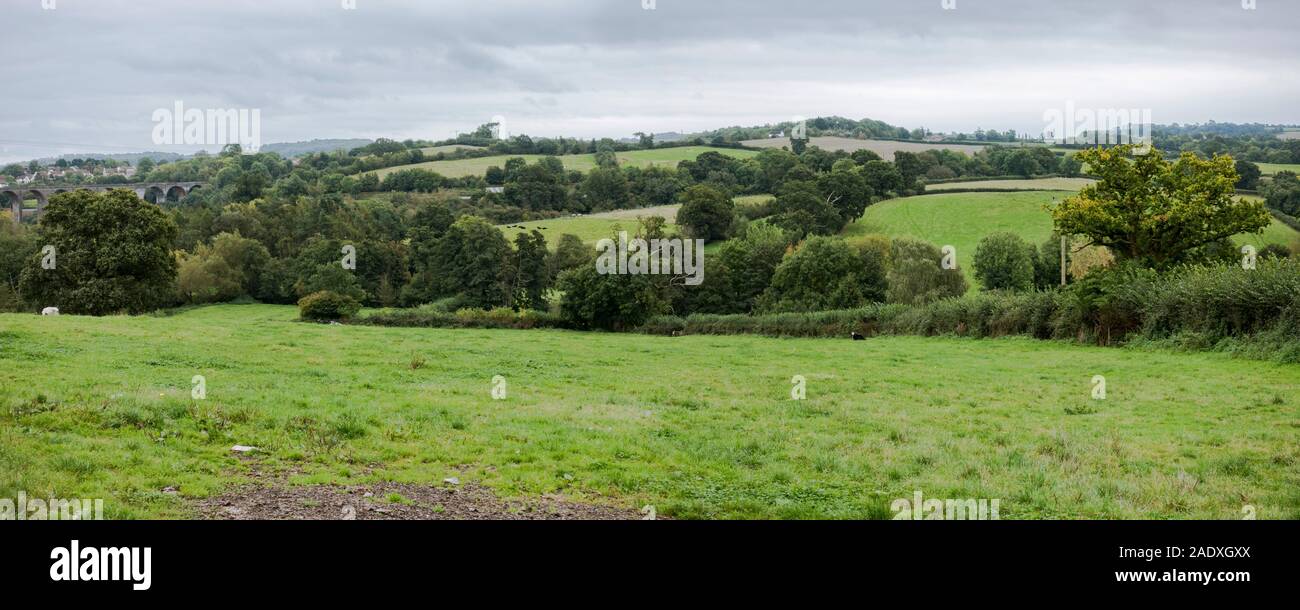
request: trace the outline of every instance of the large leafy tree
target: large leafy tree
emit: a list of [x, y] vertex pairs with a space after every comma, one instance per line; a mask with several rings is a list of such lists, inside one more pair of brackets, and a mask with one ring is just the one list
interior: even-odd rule
[[662, 293], [662, 288], [651, 275], [601, 274], [594, 265], [584, 265], [561, 274], [557, 287], [563, 294], [560, 305], [560, 313], [566, 321], [577, 328], [594, 328], [612, 330], [634, 328], [643, 324], [651, 317], [665, 311], [668, 304]]
[[793, 253], [785, 258], [776, 269], [769, 286], [758, 300], [757, 307], [762, 312], [807, 311], [853, 308], [871, 302], [884, 301], [886, 286], [886, 262], [881, 252], [872, 248], [858, 249], [836, 237], [812, 237], [806, 241]]
[[454, 296], [461, 296], [467, 306], [487, 308], [505, 306], [510, 302], [509, 280], [511, 272], [513, 252], [501, 231], [481, 218], [463, 215], [429, 248], [413, 251], [415, 265], [420, 271], [412, 280], [413, 288], [419, 292], [411, 296], [426, 300]]
[[677, 224], [685, 229], [691, 237], [712, 241], [725, 238], [733, 220], [734, 212], [734, 204], [727, 194], [711, 186], [697, 185], [686, 190], [681, 197], [682, 205], [677, 214], [676, 219]]
[[54, 267], [48, 270], [42, 266], [42, 252], [32, 256], [20, 279], [20, 292], [32, 303], [41, 307], [55, 306], [67, 313], [101, 315], [123, 312], [135, 314], [150, 311], [171, 303], [175, 296], [177, 263], [170, 250], [178, 234], [177, 225], [158, 206], [145, 202], [128, 190], [115, 190], [105, 193], [81, 191], [54, 195], [41, 220], [39, 240], [42, 246], [54, 246]]
[[1134, 156], [1132, 146], [1125, 145], [1107, 149], [1099, 148], [1082, 151], [1077, 156], [1100, 180], [1054, 206], [1049, 206], [1058, 233], [1084, 236], [1093, 245], [1107, 246], [1118, 257], [1148, 266], [1161, 267], [1186, 260], [1189, 252], [1240, 233], [1257, 232], [1268, 226], [1272, 220], [1261, 202], [1235, 199], [1234, 186], [1238, 178], [1232, 158], [1220, 155], [1206, 161], [1190, 153], [1183, 153], [1176, 162], [1166, 161], [1154, 147], [1144, 154]]
[[589, 211], [603, 211], [631, 207], [631, 194], [626, 176], [622, 170], [616, 167], [598, 167], [587, 174], [579, 189], [583, 209]]
[[842, 229], [846, 222], [840, 211], [821, 192], [813, 180], [793, 180], [785, 182], [773, 203], [774, 215], [771, 222], [800, 238], [809, 235], [831, 235]]
[[853, 170], [840, 170], [821, 174], [818, 179], [818, 188], [823, 195], [839, 212], [845, 222], [855, 222], [865, 211], [870, 204], [873, 193], [871, 188], [857, 171], [855, 165]]
[[[777, 267], [781, 264], [788, 247], [787, 236], [781, 228], [767, 223], [749, 224], [743, 235], [723, 243], [718, 253], [729, 272], [732, 292], [731, 299], [746, 313], [754, 308], [757, 299], [769, 285]], [[710, 282], [716, 281], [715, 276], [709, 274], [710, 269], [706, 268], [706, 275]]]

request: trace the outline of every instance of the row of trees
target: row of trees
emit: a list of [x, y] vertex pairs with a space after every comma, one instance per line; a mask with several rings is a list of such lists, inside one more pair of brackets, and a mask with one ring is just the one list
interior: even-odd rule
[[[285, 304], [324, 290], [370, 305], [415, 305], [447, 300], [453, 306], [543, 308], [559, 293], [559, 308], [583, 325], [627, 324], [652, 313], [803, 311], [881, 301], [912, 303], [965, 292], [962, 274], [943, 267], [936, 247], [877, 236], [850, 244], [835, 236], [874, 201], [903, 192], [920, 177], [919, 156], [900, 156], [891, 164], [866, 154], [838, 155], [810, 149], [803, 156], [775, 149], [745, 161], [710, 152], [673, 170], [606, 167], [576, 179], [554, 158], [502, 167], [503, 204], [515, 208], [617, 204], [625, 191], [635, 200], [653, 191], [634, 191], [635, 178], [651, 175], [673, 182], [672, 199], [683, 203], [677, 220], [686, 237], [726, 241], [705, 263], [706, 285], [688, 288], [661, 277], [593, 276], [592, 249], [571, 235], [549, 245], [536, 233], [521, 234], [512, 244], [488, 221], [462, 214], [433, 196], [363, 200], [291, 187], [301, 168], [257, 155], [229, 155], [174, 164], [216, 174], [217, 197], [265, 194], [246, 202], [220, 204], [196, 198], [161, 210], [125, 192], [63, 194], [53, 200], [37, 236], [7, 230], [5, 251], [18, 253], [3, 270], [11, 299], [33, 306], [57, 305], [73, 312], [141, 311], [176, 302], [213, 302], [245, 296]], [[1228, 236], [1262, 229], [1270, 220], [1261, 204], [1234, 200], [1235, 166], [1226, 156], [1206, 161], [1189, 154], [1171, 163], [1154, 151], [1134, 158], [1128, 148], [1080, 152], [1102, 180], [1051, 210], [1060, 233], [1082, 236], [1079, 246], [1103, 246], [1120, 260], [1160, 269], [1222, 253]], [[1047, 287], [1060, 272], [1047, 246], [1035, 249], [1002, 235], [977, 253], [975, 271], [987, 288]], [[770, 202], [736, 207], [732, 179], [750, 175], [776, 193]], [[59, 256], [58, 268], [41, 267], [37, 244], [52, 246]], [[649, 219], [640, 230], [647, 239], [665, 235], [663, 219]], [[250, 174], [278, 177], [261, 191], [250, 187]], [[355, 250], [355, 269], [340, 263], [347, 246]]]

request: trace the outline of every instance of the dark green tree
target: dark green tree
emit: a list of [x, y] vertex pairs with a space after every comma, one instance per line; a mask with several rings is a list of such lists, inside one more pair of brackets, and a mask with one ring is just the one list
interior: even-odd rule
[[687, 189], [680, 197], [682, 204], [677, 213], [676, 222], [690, 237], [712, 241], [725, 238], [734, 218], [734, 203], [726, 193], [710, 186], [697, 185]]
[[55, 256], [53, 269], [42, 268], [42, 253], [33, 254], [21, 277], [18, 289], [28, 301], [40, 307], [55, 306], [65, 313], [100, 315], [122, 312], [139, 314], [165, 306], [174, 301], [177, 263], [170, 250], [178, 234], [177, 226], [158, 206], [146, 203], [129, 190], [115, 190], [105, 193], [78, 191], [53, 196], [41, 220], [38, 242], [41, 246], [53, 246]]
[[514, 273], [513, 290], [513, 304], [518, 309], [527, 309], [546, 310], [546, 296], [551, 284], [551, 272], [549, 268], [549, 257], [545, 239], [542, 233], [536, 230], [526, 233], [522, 232], [517, 235], [515, 241], [514, 262], [512, 269]]

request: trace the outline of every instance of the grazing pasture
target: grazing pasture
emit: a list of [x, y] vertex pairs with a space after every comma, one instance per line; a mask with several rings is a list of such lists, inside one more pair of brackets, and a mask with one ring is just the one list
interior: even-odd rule
[[[870, 233], [882, 233], [890, 236], [919, 238], [941, 246], [952, 245], [957, 249], [959, 263], [973, 289], [977, 286], [971, 262], [980, 240], [993, 233], [1005, 231], [1016, 233], [1032, 244], [1039, 245], [1052, 235], [1052, 219], [1043, 206], [1072, 195], [1066, 191], [1028, 191], [1015, 193], [985, 192], [932, 194], [884, 201], [869, 207], [863, 217], [844, 229], [848, 239]], [[1278, 243], [1289, 247], [1300, 241], [1300, 233], [1274, 219], [1262, 234], [1239, 235], [1233, 239], [1240, 244], [1252, 244], [1259, 248], [1268, 243]]]
[[[0, 496], [103, 498], [107, 518], [192, 517], [200, 501], [268, 478], [296, 484], [435, 485], [450, 476], [508, 498], [552, 498], [631, 509], [653, 504], [659, 514], [680, 518], [888, 518], [891, 499], [912, 497], [1000, 499], [1003, 519], [1069, 518], [1234, 519], [1250, 504], [1261, 518], [1300, 518], [1300, 397], [1300, 366], [1257, 362], [1213, 354], [1088, 347], [1038, 340], [881, 337], [865, 341], [721, 336], [674, 337], [557, 331], [397, 329], [301, 323], [289, 306], [221, 305], [141, 317], [0, 315]], [[806, 378], [806, 400], [791, 400], [793, 376]], [[1106, 399], [1091, 399], [1094, 375], [1106, 377]], [[496, 374], [507, 382], [504, 400], [492, 399]], [[205, 378], [205, 398], [191, 397], [195, 375]], [[232, 453], [234, 444], [255, 447], [250, 453]]]
[[[757, 155], [757, 151], [701, 146], [667, 148], [621, 152], [616, 154], [621, 165], [629, 165], [641, 167], [656, 166], [675, 167], [678, 162], [685, 160], [693, 160], [701, 154], [712, 151], [737, 158], [749, 158]], [[375, 172], [380, 178], [397, 171], [416, 168], [434, 171], [444, 176], [453, 178], [484, 175], [490, 166], [503, 167], [508, 158], [521, 157], [532, 163], [545, 155], [499, 155], [494, 156], [458, 160], [434, 161], [385, 168]], [[594, 154], [558, 156], [566, 169], [586, 172], [596, 167]]]
[[545, 236], [548, 246], [553, 249], [562, 234], [574, 234], [590, 245], [603, 238], [609, 237], [621, 229], [635, 234], [638, 224], [638, 217], [663, 216], [668, 223], [667, 229], [673, 229], [677, 210], [681, 205], [667, 205], [654, 207], [618, 210], [575, 217], [562, 217], [553, 219], [515, 223], [500, 226], [507, 238], [513, 241], [517, 233], [537, 230]]
[[1289, 171], [1300, 174], [1300, 164], [1257, 163], [1260, 168], [1262, 175], [1267, 176], [1272, 176], [1281, 171]]

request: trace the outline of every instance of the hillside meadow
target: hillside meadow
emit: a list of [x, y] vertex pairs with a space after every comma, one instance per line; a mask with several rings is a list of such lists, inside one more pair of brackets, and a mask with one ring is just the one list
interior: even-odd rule
[[676, 231], [675, 218], [680, 204], [620, 210], [576, 216], [561, 217], [553, 219], [522, 222], [499, 226], [507, 238], [513, 241], [518, 234], [535, 230], [543, 234], [549, 246], [553, 248], [563, 234], [572, 234], [578, 237], [585, 243], [593, 244], [601, 239], [609, 237], [621, 230], [634, 234], [637, 230], [639, 218], [655, 216], [662, 216], [667, 222], [665, 229], [669, 231]]
[[[634, 234], [638, 227], [639, 219], [654, 216], [663, 217], [667, 222], [665, 228], [671, 231], [675, 229], [675, 220], [680, 204], [633, 208], [588, 214], [580, 216], [569, 216], [552, 219], [514, 223], [499, 226], [511, 242], [521, 232], [537, 230], [544, 235], [549, 245], [553, 248], [563, 234], [577, 235], [585, 243], [595, 244], [598, 240], [611, 236], [622, 229]], [[771, 200], [772, 195], [750, 195], [733, 198], [736, 206], [754, 205]], [[713, 242], [708, 245], [715, 248], [721, 242]]]
[[[981, 239], [993, 233], [1009, 231], [1038, 246], [1052, 235], [1052, 219], [1043, 206], [1070, 196], [1071, 191], [1026, 191], [1022, 192], [980, 192], [931, 194], [883, 201], [869, 207], [862, 218], [846, 227], [844, 233], [849, 240], [873, 233], [922, 239], [940, 246], [952, 244], [958, 252], [958, 262], [974, 290], [976, 285], [971, 262]], [[1233, 237], [1238, 244], [1253, 244], [1259, 249], [1270, 242], [1290, 247], [1300, 243], [1300, 233], [1275, 220], [1260, 234], [1246, 234]]]
[[[728, 156], [742, 159], [756, 156], [758, 152], [750, 150], [701, 146], [687, 146], [645, 150], [640, 150], [615, 153], [621, 165], [642, 167], [657, 166], [675, 167], [679, 161], [692, 160], [706, 152], [715, 151]], [[520, 155], [503, 155], [455, 160], [435, 161], [391, 167], [375, 171], [381, 179], [391, 173], [407, 169], [425, 169], [450, 178], [484, 175], [490, 166], [503, 167], [507, 159], [520, 156], [532, 164], [546, 155], [524, 154]], [[594, 155], [590, 154], [558, 156], [566, 169], [586, 172], [596, 167]]]
[[1272, 176], [1281, 171], [1288, 171], [1300, 174], [1300, 164], [1259, 163], [1257, 163], [1263, 176]]
[[[108, 518], [192, 517], [196, 502], [243, 483], [340, 484], [387, 482], [439, 485], [446, 476], [485, 486], [504, 498], [533, 498], [545, 494], [620, 507], [656, 506], [660, 514], [680, 518], [889, 518], [888, 502], [920, 490], [929, 498], [1000, 498], [1002, 518], [1240, 518], [1247, 504], [1262, 518], [1300, 518], [1299, 367], [1202, 354], [1091, 347], [1028, 339], [878, 338], [867, 341], [695, 336], [677, 338], [559, 331], [393, 329], [298, 323], [293, 306], [219, 305], [154, 316], [89, 318], [0, 314], [0, 496], [103, 497]], [[1107, 377], [1106, 400], [1090, 398], [1093, 375]], [[790, 399], [795, 375], [806, 377], [807, 400]], [[490, 391], [496, 374], [507, 380], [507, 397], [494, 401]], [[192, 399], [192, 379], [205, 377], [206, 399]], [[242, 458], [230, 451], [235, 443], [258, 448]]]

